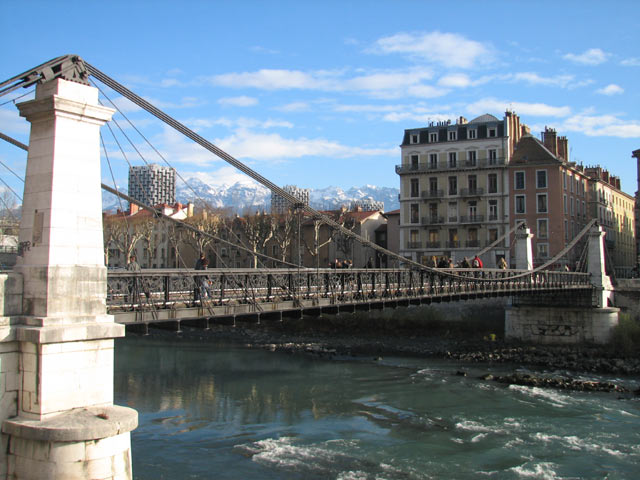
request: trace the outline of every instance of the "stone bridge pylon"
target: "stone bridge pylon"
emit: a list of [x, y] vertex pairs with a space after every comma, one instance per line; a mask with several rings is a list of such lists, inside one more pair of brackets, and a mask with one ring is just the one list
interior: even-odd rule
[[104, 265], [101, 206], [99, 127], [110, 119], [114, 111], [98, 104], [98, 90], [88, 85], [58, 78], [36, 86], [36, 99], [18, 104], [20, 112], [31, 124], [20, 236], [20, 254], [14, 271], [0, 279], [0, 341], [2, 448], [0, 455], [0, 475], [14, 479], [31, 478], [71, 479], [132, 478], [130, 433], [137, 425], [137, 411], [113, 404], [114, 338], [124, 336], [124, 326], [117, 324], [106, 310], [106, 269]]

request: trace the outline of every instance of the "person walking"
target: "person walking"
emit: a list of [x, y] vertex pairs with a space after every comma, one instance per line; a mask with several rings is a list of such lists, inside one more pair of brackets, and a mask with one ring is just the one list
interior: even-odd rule
[[[139, 300], [139, 279], [137, 275], [131, 277], [128, 288], [128, 292], [127, 301], [131, 301], [131, 309], [133, 310], [134, 306]], [[129, 258], [129, 262], [126, 266], [126, 270], [132, 272], [137, 273], [141, 272], [141, 268], [138, 263], [135, 255], [131, 255]]]

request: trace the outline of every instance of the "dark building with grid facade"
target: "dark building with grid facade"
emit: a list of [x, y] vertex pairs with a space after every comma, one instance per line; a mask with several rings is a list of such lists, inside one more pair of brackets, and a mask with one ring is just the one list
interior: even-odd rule
[[[271, 200], [271, 214], [283, 214], [293, 207], [288, 200], [275, 193], [272, 193]], [[305, 205], [309, 205], [310, 191], [309, 189], [303, 189], [293, 185], [287, 185], [283, 187], [284, 191], [292, 195]]]
[[165, 167], [153, 164], [142, 166], [132, 166], [129, 170], [128, 187], [129, 195], [135, 199], [153, 206], [164, 203], [171, 205], [175, 203], [175, 192], [176, 188], [175, 177], [176, 174], [174, 169], [170, 167]]

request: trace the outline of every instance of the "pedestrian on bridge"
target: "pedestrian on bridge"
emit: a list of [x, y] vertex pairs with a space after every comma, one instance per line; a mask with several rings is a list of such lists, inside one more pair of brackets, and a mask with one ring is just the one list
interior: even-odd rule
[[[131, 301], [131, 310], [134, 306], [139, 300], [139, 279], [137, 275], [131, 278], [128, 288], [128, 294], [126, 302]], [[132, 272], [137, 273], [141, 272], [141, 268], [136, 259], [136, 255], [132, 255], [129, 257], [129, 261], [126, 267], [126, 270]]]
[[483, 264], [481, 259], [476, 255], [473, 259], [472, 262], [472, 267], [475, 268], [483, 268]]
[[507, 267], [507, 263], [504, 257], [500, 257], [500, 259], [498, 263], [498, 267], [501, 269], [506, 270], [508, 266]]

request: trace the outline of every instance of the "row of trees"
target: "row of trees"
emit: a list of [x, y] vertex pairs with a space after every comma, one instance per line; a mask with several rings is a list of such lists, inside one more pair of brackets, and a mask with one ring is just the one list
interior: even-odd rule
[[[107, 265], [123, 266], [132, 254], [138, 254], [138, 261], [144, 268], [159, 267], [189, 267], [199, 252], [212, 253], [221, 266], [227, 266], [221, 253], [223, 248], [227, 251], [234, 248], [223, 242], [217, 241], [212, 237], [220, 238], [236, 245], [241, 245], [254, 254], [245, 254], [244, 258], [250, 257], [251, 266], [257, 268], [259, 263], [258, 252], [276, 258], [282, 262], [297, 263], [301, 261], [317, 267], [324, 247], [326, 257], [329, 244], [334, 243], [334, 248], [344, 258], [349, 257], [353, 247], [353, 240], [319, 220], [309, 218], [297, 213], [269, 214], [259, 212], [242, 216], [232, 215], [225, 211], [211, 211], [203, 210], [197, 214], [183, 219], [184, 223], [193, 228], [186, 228], [157, 216], [150, 212], [142, 210], [132, 215], [123, 213], [103, 216], [105, 261]], [[350, 230], [354, 230], [358, 223], [349, 211], [330, 212], [333, 220]], [[118, 258], [113, 261], [113, 254]]]

